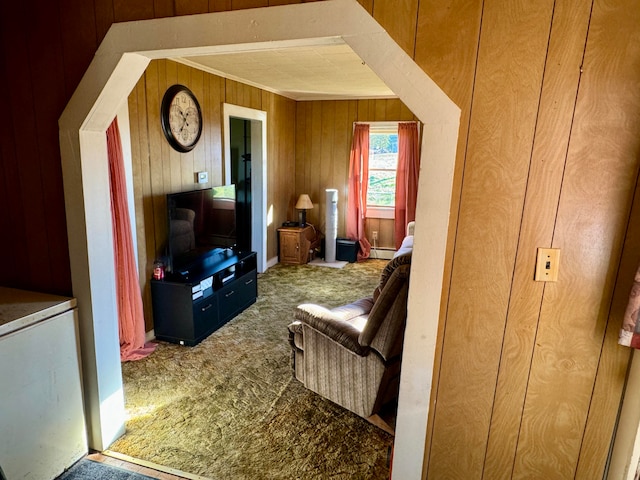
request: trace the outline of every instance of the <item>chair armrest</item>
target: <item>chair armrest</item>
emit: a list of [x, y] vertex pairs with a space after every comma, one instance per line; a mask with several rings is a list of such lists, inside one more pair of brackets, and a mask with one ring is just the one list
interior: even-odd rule
[[294, 314], [295, 319], [310, 327], [351, 351], [359, 355], [364, 356], [370, 348], [361, 346], [358, 341], [361, 331], [326, 308], [318, 305], [310, 304], [304, 304], [297, 307]]

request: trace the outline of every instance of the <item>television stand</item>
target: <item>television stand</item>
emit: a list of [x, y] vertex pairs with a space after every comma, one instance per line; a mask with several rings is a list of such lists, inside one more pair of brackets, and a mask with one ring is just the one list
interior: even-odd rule
[[232, 319], [256, 301], [257, 295], [257, 264], [255, 252], [242, 252], [229, 249], [215, 249], [180, 273], [169, 274], [162, 280], [151, 279], [151, 287], [155, 335], [157, 339], [188, 346], [194, 346]]

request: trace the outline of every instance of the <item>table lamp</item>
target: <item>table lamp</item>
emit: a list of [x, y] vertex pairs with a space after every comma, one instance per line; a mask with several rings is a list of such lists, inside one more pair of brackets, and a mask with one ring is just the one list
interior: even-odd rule
[[300, 227], [304, 227], [306, 224], [306, 210], [314, 208], [312, 203], [308, 194], [301, 194], [299, 197], [295, 206], [296, 209], [300, 210], [299, 215]]

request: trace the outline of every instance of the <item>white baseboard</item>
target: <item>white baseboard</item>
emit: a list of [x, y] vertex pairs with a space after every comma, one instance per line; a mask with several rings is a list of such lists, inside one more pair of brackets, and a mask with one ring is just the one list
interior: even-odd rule
[[278, 262], [278, 258], [277, 256], [272, 258], [267, 261], [267, 269], [268, 269], [274, 266], [280, 262]]
[[149, 342], [155, 339], [155, 333], [154, 329], [151, 330], [145, 333], [145, 341], [148, 342]]

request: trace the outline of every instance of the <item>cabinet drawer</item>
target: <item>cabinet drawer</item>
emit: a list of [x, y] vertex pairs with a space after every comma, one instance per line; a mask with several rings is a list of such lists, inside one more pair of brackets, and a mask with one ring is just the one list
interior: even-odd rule
[[219, 313], [220, 321], [224, 322], [251, 304], [254, 303], [257, 295], [257, 276], [255, 270], [235, 280], [220, 290], [218, 294], [219, 304]]
[[194, 338], [199, 339], [211, 333], [217, 327], [217, 319], [218, 299], [216, 295], [212, 295], [193, 303], [193, 334]]

